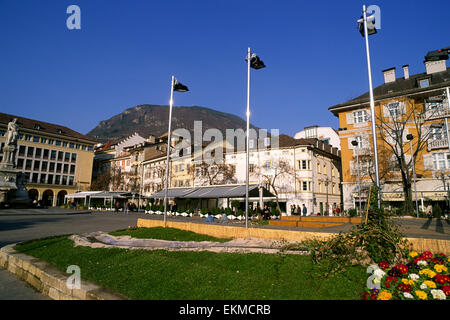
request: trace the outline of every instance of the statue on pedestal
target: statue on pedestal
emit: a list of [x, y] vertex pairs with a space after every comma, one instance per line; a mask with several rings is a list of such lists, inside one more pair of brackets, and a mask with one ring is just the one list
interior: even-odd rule
[[10, 122], [8, 124], [7, 128], [5, 145], [3, 149], [3, 157], [0, 166], [0, 205], [29, 205], [31, 201], [28, 196], [25, 184], [26, 183], [24, 174], [16, 169], [16, 160], [17, 142], [19, 134], [19, 127], [17, 123], [17, 117]]

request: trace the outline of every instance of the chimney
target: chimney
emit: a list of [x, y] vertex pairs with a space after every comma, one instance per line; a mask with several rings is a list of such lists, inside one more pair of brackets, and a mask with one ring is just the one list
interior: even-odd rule
[[404, 73], [404, 77], [405, 81], [407, 79], [409, 79], [409, 65], [405, 65], [401, 68], [403, 68]]
[[154, 144], [156, 141], [156, 137], [154, 135], [150, 135], [148, 139], [147, 140], [148, 142]]
[[395, 69], [395, 67], [394, 67], [382, 71], [384, 76], [384, 79], [386, 84], [388, 83], [395, 82], [396, 78]]
[[439, 60], [437, 61], [426, 61], [424, 62], [425, 64], [427, 74], [431, 74], [439, 72], [446, 71], [446, 60]]

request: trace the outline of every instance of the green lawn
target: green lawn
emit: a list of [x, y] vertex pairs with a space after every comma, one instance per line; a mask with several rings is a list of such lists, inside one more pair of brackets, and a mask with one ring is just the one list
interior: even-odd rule
[[364, 267], [355, 267], [342, 274], [322, 280], [313, 280], [318, 274], [309, 256], [289, 255], [220, 253], [206, 252], [179, 252], [160, 250], [155, 251], [116, 249], [96, 249], [85, 247], [74, 247], [72, 241], [66, 236], [62, 236], [27, 242], [16, 246], [17, 250], [51, 263], [64, 272], [69, 265], [79, 265], [83, 279], [92, 281], [132, 299], [156, 299], [160, 300], [171, 299], [217, 299], [221, 300], [238, 299], [314, 299], [361, 299], [367, 277]]
[[121, 230], [114, 232], [109, 233], [114, 236], [121, 236], [126, 235], [130, 236], [134, 238], [145, 239], [157, 239], [175, 241], [203, 241], [226, 242], [233, 239], [217, 238], [206, 235], [199, 234], [189, 231], [188, 231], [173, 228], [155, 227], [152, 228], [137, 228]]

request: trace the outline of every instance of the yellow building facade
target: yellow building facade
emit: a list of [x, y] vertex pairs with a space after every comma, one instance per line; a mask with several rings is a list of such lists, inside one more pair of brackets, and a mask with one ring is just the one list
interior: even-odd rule
[[12, 119], [16, 118], [19, 126], [18, 149], [16, 156], [16, 168], [24, 173], [27, 179], [26, 187], [31, 199], [39, 201], [48, 206], [54, 206], [63, 204], [65, 195], [79, 191], [85, 191], [90, 189], [94, 153], [93, 148], [96, 142], [90, 138], [66, 127], [8, 114], [0, 113], [0, 152], [5, 143], [5, 136], [7, 125]]
[[[448, 208], [447, 199], [450, 166], [447, 118], [450, 114], [449, 102], [450, 70], [445, 65], [445, 61], [441, 61], [439, 65], [426, 63], [427, 72], [409, 76], [409, 66], [403, 66], [404, 76], [397, 78], [394, 67], [383, 71], [385, 83], [374, 89], [376, 134], [377, 138], [379, 177], [382, 190], [382, 199], [394, 206], [401, 206], [405, 198], [399, 161], [399, 157], [404, 159], [402, 167], [411, 173], [411, 194], [413, 201], [417, 201], [420, 210], [428, 212], [435, 203], [439, 204], [444, 210]], [[369, 186], [376, 180], [375, 175], [372, 128], [369, 95], [367, 93], [352, 100], [328, 108], [339, 120], [339, 133], [341, 144], [344, 208], [358, 208], [361, 201], [363, 208], [366, 203]]]

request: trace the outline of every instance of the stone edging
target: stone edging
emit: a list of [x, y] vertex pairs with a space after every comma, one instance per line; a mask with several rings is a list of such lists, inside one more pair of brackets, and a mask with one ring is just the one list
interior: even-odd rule
[[126, 300], [127, 298], [119, 294], [114, 293], [96, 284], [81, 279], [81, 289], [69, 289], [66, 284], [67, 279], [72, 275], [62, 272], [51, 265], [34, 257], [18, 252], [14, 249], [15, 244], [11, 244], [0, 249], [0, 266], [6, 269], [28, 283], [43, 294], [55, 300]]

